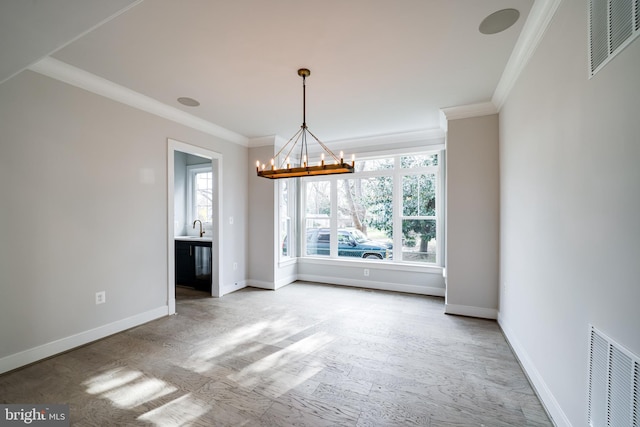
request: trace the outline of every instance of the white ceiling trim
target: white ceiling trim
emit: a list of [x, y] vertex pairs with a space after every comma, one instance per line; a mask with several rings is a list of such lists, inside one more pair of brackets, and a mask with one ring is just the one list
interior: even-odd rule
[[63, 62], [50, 57], [46, 57], [27, 68], [30, 70], [116, 101], [203, 132], [243, 146], [248, 146], [248, 138], [242, 135], [163, 103], [145, 95]]
[[502, 107], [515, 83], [529, 60], [537, 48], [553, 17], [562, 0], [536, 0], [531, 10], [511, 55], [493, 95], [492, 99], [493, 103], [499, 111]]
[[[427, 146], [442, 144], [445, 136], [444, 132], [441, 128], [384, 135], [379, 135], [322, 142], [332, 150], [360, 149], [360, 152], [367, 152], [373, 149], [401, 144], [415, 145], [414, 143]], [[281, 148], [288, 140], [276, 135], [253, 138], [249, 140], [249, 147], [257, 147], [274, 145]], [[309, 143], [309, 152], [315, 154], [321, 152], [321, 147], [312, 139]]]
[[498, 113], [496, 106], [491, 102], [487, 102], [481, 103], [444, 108], [441, 109], [442, 114], [445, 116], [446, 120], [453, 120], [484, 116]]
[[440, 129], [428, 129], [424, 130], [383, 135], [375, 135], [373, 136], [345, 139], [326, 142], [324, 144], [330, 147], [337, 146], [351, 148], [374, 146], [389, 145], [421, 141], [427, 143], [430, 141], [436, 141], [444, 138], [444, 132]]
[[248, 141], [248, 146], [251, 148], [266, 146], [273, 146], [277, 144], [278, 139], [283, 139], [275, 135], [270, 135], [268, 136], [250, 138]]
[[[337, 154], [340, 150], [345, 152], [345, 158], [349, 158], [352, 153], [360, 155], [366, 154], [371, 155], [375, 154], [390, 153], [390, 150], [396, 150], [405, 151], [409, 149], [416, 151], [427, 148], [432, 149], [444, 144], [445, 133], [441, 128], [384, 135], [374, 135], [365, 137], [337, 140], [323, 143]], [[319, 144], [312, 142], [309, 147], [309, 153], [315, 155], [322, 151]]]

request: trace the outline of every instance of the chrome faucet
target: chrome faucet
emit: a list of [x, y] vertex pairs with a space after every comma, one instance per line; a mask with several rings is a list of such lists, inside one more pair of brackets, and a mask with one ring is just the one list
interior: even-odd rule
[[203, 229], [202, 223], [201, 221], [197, 219], [198, 220], [194, 220], [193, 225], [194, 230], [196, 226], [196, 222], [198, 222], [200, 223], [200, 227], [199, 236], [201, 239], [205, 233], [205, 231]]

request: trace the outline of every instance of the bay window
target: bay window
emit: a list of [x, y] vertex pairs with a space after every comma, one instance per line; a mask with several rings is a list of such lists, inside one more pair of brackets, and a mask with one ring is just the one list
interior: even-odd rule
[[356, 172], [348, 175], [309, 177], [301, 180], [302, 212], [302, 256], [321, 257], [332, 259], [364, 259], [382, 262], [397, 262], [441, 265], [441, 250], [439, 244], [441, 232], [441, 172], [438, 160], [441, 152], [431, 152], [362, 159], [356, 162]]

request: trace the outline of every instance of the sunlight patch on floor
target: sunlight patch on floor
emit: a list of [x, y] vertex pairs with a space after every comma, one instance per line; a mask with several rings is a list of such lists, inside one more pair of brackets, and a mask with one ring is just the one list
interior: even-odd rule
[[192, 422], [209, 411], [212, 408], [205, 402], [195, 398], [190, 393], [171, 401], [138, 417], [139, 420], [148, 422], [155, 426], [182, 426], [191, 425]]
[[321, 371], [323, 367], [303, 366], [300, 372], [294, 375], [287, 373], [284, 369], [336, 339], [332, 336], [324, 332], [315, 334], [292, 344], [281, 350], [259, 360], [246, 367], [239, 372], [228, 377], [242, 386], [251, 389], [259, 385], [272, 391], [272, 393], [278, 396], [300, 385]]
[[85, 381], [84, 385], [87, 385], [87, 392], [110, 400], [115, 406], [125, 409], [131, 409], [145, 403], [166, 395], [175, 392], [176, 388], [159, 379], [146, 377], [140, 372], [123, 368], [114, 369]]
[[91, 394], [99, 394], [122, 386], [143, 376], [143, 374], [138, 371], [132, 371], [123, 367], [121, 368], [112, 369], [106, 372], [96, 376], [82, 383], [87, 387], [86, 391]]
[[197, 373], [204, 373], [215, 367], [215, 363], [210, 361], [232, 352], [238, 356], [238, 348], [248, 344], [252, 344], [246, 349], [242, 350], [242, 353], [250, 354], [254, 351], [258, 351], [268, 345], [272, 345], [302, 331], [305, 328], [295, 324], [295, 319], [282, 318], [277, 320], [260, 321], [253, 324], [239, 327], [231, 331], [221, 335], [203, 349], [196, 352], [187, 360], [182, 365], [183, 368], [191, 370]]

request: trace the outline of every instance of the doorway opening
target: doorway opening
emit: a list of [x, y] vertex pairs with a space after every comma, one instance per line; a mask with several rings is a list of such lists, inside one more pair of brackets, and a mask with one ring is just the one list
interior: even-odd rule
[[[222, 276], [220, 259], [222, 199], [221, 195], [222, 155], [213, 151], [168, 138], [167, 190], [168, 198], [167, 210], [168, 262], [168, 280], [167, 287], [169, 314], [175, 314], [176, 277], [197, 289], [203, 290], [215, 297], [221, 297], [220, 285]], [[193, 269], [176, 266], [176, 255], [185, 251], [192, 259]]]

